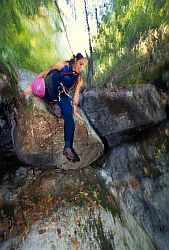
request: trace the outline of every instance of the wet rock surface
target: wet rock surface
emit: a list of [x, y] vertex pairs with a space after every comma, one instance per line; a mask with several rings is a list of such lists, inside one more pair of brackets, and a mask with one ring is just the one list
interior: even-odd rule
[[156, 249], [169, 249], [169, 209], [168, 211], [169, 203], [169, 122], [166, 126], [160, 129], [155, 129], [153, 134], [144, 134], [142, 139], [138, 141], [122, 144], [112, 149], [108, 158], [102, 170], [100, 170], [100, 176], [116, 198], [117, 196], [119, 201], [125, 204], [126, 209], [131, 212], [153, 241]]
[[105, 138], [110, 146], [114, 146], [118, 144], [128, 138], [128, 134], [135, 132], [133, 131], [139, 132], [146, 127], [151, 126], [162, 121], [166, 119], [165, 106], [164, 100], [158, 93], [154, 86], [149, 84], [141, 85], [129, 86], [121, 88], [110, 87], [108, 88], [94, 88], [83, 93], [83, 97], [81, 103], [86, 113], [89, 120], [93, 127], [94, 127], [101, 137]]

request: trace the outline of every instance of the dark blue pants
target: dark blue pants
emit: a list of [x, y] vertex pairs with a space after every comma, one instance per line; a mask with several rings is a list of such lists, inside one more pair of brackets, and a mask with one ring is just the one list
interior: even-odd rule
[[64, 121], [64, 134], [65, 148], [72, 148], [73, 146], [74, 128], [75, 128], [73, 114], [73, 108], [71, 103], [71, 99], [65, 94], [61, 94], [61, 99], [59, 102], [58, 97], [58, 89], [59, 83], [58, 78], [59, 80], [58, 73], [56, 72], [52, 72], [52, 74], [51, 74], [45, 78], [46, 88], [44, 100], [48, 102], [53, 102], [53, 103], [57, 102], [59, 105], [61, 109], [63, 115]]
[[64, 134], [65, 148], [72, 148], [73, 145], [74, 129], [75, 128], [73, 114], [73, 109], [70, 98], [68, 96], [64, 95], [63, 95], [60, 100], [59, 103], [63, 116], [64, 120]]
[[44, 97], [46, 101], [55, 102], [55, 100], [58, 100], [58, 88], [60, 80], [60, 75], [58, 71], [56, 70], [51, 70], [47, 76], [45, 78], [45, 82], [46, 88], [45, 93], [45, 97]]

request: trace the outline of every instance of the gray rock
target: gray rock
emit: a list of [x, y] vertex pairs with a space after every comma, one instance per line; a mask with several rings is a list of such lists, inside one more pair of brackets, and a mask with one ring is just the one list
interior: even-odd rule
[[87, 115], [90, 122], [94, 128], [98, 131], [100, 135], [108, 141], [109, 146], [113, 146], [118, 144], [125, 139], [131, 130], [136, 131], [140, 130], [144, 127], [146, 127], [160, 122], [166, 118], [165, 108], [165, 103], [162, 97], [158, 93], [153, 85], [146, 84], [148, 85], [142, 85], [130, 86], [119, 89], [115, 88], [97, 88], [84, 92], [83, 99], [81, 103]]
[[162, 77], [162, 81], [166, 82], [169, 81], [169, 71], [165, 71], [164, 73], [163, 71]]
[[[103, 154], [104, 147], [102, 141], [90, 125], [85, 115], [81, 109], [79, 109], [80, 116], [75, 118], [75, 125], [74, 148], [80, 158], [80, 162], [74, 163], [68, 161], [62, 153], [64, 145], [64, 133], [63, 135], [64, 128], [63, 119], [58, 119], [53, 113], [48, 105], [40, 98], [30, 95], [21, 103], [17, 116], [17, 123], [13, 135], [15, 150], [19, 159], [24, 162], [36, 167], [40, 166], [45, 168], [56, 167], [67, 169], [75, 169], [84, 167], [89, 165], [97, 159]], [[24, 89], [37, 74], [20, 69], [17, 71], [18, 75], [18, 81], [21, 94], [23, 94]]]
[[11, 147], [12, 149], [12, 144], [11, 131], [11, 127], [7, 118], [7, 114], [3, 114], [2, 109], [4, 112], [4, 108], [1, 107], [1, 104], [0, 106], [0, 110], [1, 108], [0, 117], [0, 149], [2, 150], [6, 150], [4, 149], [9, 150]]
[[18, 111], [17, 124], [15, 128], [13, 137], [15, 149], [19, 159], [24, 162], [34, 166], [39, 166], [47, 168], [52, 166], [67, 169], [74, 169], [83, 167], [89, 165], [101, 156], [103, 152], [104, 147], [102, 141], [90, 125], [82, 110], [79, 109], [80, 116], [76, 117], [75, 120], [74, 148], [80, 158], [80, 162], [73, 163], [68, 161], [62, 153], [64, 145], [63, 135], [64, 127], [63, 119], [60, 119], [53, 115], [49, 108], [45, 104], [41, 98], [35, 97], [32, 96], [31, 102], [32, 101], [31, 105], [26, 105], [25, 109], [23, 109], [22, 103], [20, 111]]
[[[32, 190], [31, 195], [36, 196], [38, 201], [43, 200], [45, 207], [49, 197], [53, 199], [53, 210], [49, 213], [36, 221], [37, 222], [31, 221], [30, 209], [24, 211], [25, 219], [27, 226], [30, 225], [29, 231], [25, 225], [25, 229], [20, 235], [20, 237], [13, 238], [0, 245], [1, 250], [13, 249], [24, 250], [44, 250], [48, 249], [63, 250], [71, 250], [75, 249], [84, 250], [103, 250], [122, 250], [133, 249], [140, 250], [144, 249], [151, 250], [156, 250], [150, 239], [132, 215], [122, 206], [119, 208], [117, 204], [102, 185], [100, 181], [97, 177], [95, 171], [90, 168], [86, 168], [79, 171], [70, 171], [63, 174], [59, 173], [49, 172], [26, 190]], [[40, 215], [44, 209], [40, 206], [38, 211]], [[33, 207], [35, 212], [36, 205], [38, 209], [38, 202], [36, 202]], [[20, 203], [24, 202], [24, 196], [23, 199]], [[26, 197], [29, 197], [29, 191]]]
[[21, 94], [22, 94], [25, 88], [29, 85], [30, 85], [31, 81], [38, 75], [36, 73], [23, 69], [18, 69], [16, 70], [18, 77], [18, 86]]
[[169, 156], [168, 150], [169, 146], [169, 130], [167, 127], [162, 130], [150, 136], [144, 135], [144, 141], [134, 142], [122, 144], [112, 149], [110, 155], [99, 174], [104, 182], [118, 201], [123, 203], [136, 219], [141, 227], [145, 230], [154, 243], [157, 249], [165, 250], [169, 250], [169, 170], [168, 168]]
[[6, 192], [4, 196], [4, 200], [7, 202], [9, 202], [13, 201], [13, 193], [9, 192]]

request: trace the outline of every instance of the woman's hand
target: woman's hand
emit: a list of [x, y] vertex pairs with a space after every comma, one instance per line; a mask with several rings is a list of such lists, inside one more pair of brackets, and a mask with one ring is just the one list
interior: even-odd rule
[[24, 90], [24, 96], [27, 96], [31, 94], [32, 92], [31, 85], [28, 85]]
[[74, 111], [74, 115], [76, 115], [77, 117], [78, 113], [78, 106], [80, 94], [80, 90], [83, 83], [83, 82], [80, 78], [80, 80], [77, 85], [76, 87], [74, 96], [73, 101]]

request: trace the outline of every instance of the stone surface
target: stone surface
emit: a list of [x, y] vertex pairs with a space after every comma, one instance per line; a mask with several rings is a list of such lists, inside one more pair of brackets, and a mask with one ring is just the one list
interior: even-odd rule
[[31, 82], [37, 75], [37, 74], [31, 71], [30, 71], [23, 69], [18, 69], [16, 70], [18, 77], [18, 84], [21, 95], [22, 94], [24, 90]]
[[166, 71], [162, 73], [162, 81], [167, 82], [169, 82], [169, 71]]
[[[29, 98], [17, 113], [17, 126], [14, 132], [15, 139], [15, 149], [20, 159], [25, 163], [33, 164], [34, 168], [27, 167], [12, 156], [8, 156], [8, 161], [3, 160], [7, 157], [0, 154], [0, 165], [2, 170], [11, 170], [6, 174], [0, 175], [0, 209], [1, 213], [0, 230], [0, 249], [37, 250], [42, 249], [71, 250], [76, 249], [83, 250], [100, 250], [123, 249], [140, 250], [144, 249], [151, 250], [157, 249], [164, 250], [169, 249], [169, 214], [168, 210], [169, 178], [168, 166], [169, 158], [169, 125], [162, 129], [158, 127], [154, 128], [152, 136], [142, 131], [142, 136], [129, 143], [125, 143], [112, 148], [104, 157], [105, 162], [99, 171], [88, 167], [74, 171], [62, 171], [58, 169], [51, 171], [42, 171], [35, 167], [41, 165], [47, 168], [60, 161], [66, 169], [71, 168], [79, 168], [83, 165], [68, 165], [58, 148], [58, 143], [61, 151], [63, 146], [63, 120], [55, 118], [40, 98]], [[119, 139], [119, 131], [128, 131], [148, 125], [157, 123], [165, 118], [163, 103], [160, 97], [152, 86], [146, 85], [132, 88], [116, 89], [109, 92], [105, 89], [93, 90], [84, 93], [85, 98], [82, 102], [92, 125], [107, 139], [109, 145], [113, 145], [114, 138], [117, 132]], [[75, 145], [84, 165], [98, 155], [99, 150], [103, 151], [103, 146], [100, 140], [89, 124], [83, 112], [79, 109], [81, 117], [76, 119]], [[20, 71], [22, 78], [19, 82], [22, 94], [23, 89], [36, 74]], [[102, 184], [97, 176], [103, 179]], [[123, 139], [123, 134], [119, 141]], [[84, 152], [79, 152], [82, 148]]]
[[15, 71], [13, 67], [12, 67], [9, 69], [7, 65], [4, 65], [0, 63], [0, 103], [3, 102], [12, 103], [12, 101], [16, 98], [18, 94], [17, 85], [17, 79], [16, 81], [17, 76]]
[[144, 127], [161, 122], [162, 120], [166, 119], [165, 106], [164, 100], [158, 93], [153, 85], [145, 84], [147, 85], [138, 85], [130, 87], [129, 86], [122, 88], [115, 88], [111, 87], [107, 88], [95, 88], [90, 90], [83, 93], [83, 98], [81, 104], [83, 107], [92, 126], [98, 131], [99, 135], [107, 140], [109, 146], [113, 146], [118, 144], [125, 139], [130, 132], [140, 130]]
[[[122, 250], [133, 249], [140, 250], [144, 249], [155, 250], [155, 249], [150, 239], [132, 215], [122, 206], [119, 208], [118, 204], [102, 185], [96, 174], [95, 170], [88, 168], [81, 170], [58, 173], [49, 171], [26, 187], [22, 189], [15, 203], [15, 214], [14, 218], [10, 217], [13, 227], [10, 231], [12, 237], [4, 242], [1, 243], [0, 248], [2, 250], [14, 249], [23, 250], [44, 250], [48, 249], [63, 250], [69, 249], [70, 250], [76, 249], [83, 250], [114, 250]], [[20, 212], [22, 207], [24, 212]]]
[[149, 135], [144, 133], [142, 140], [141, 137], [138, 141], [122, 144], [112, 149], [108, 158], [103, 168], [99, 173], [101, 177], [114, 196], [121, 202], [125, 205], [126, 209], [129, 210], [136, 219], [141, 227], [145, 230], [154, 243], [156, 249], [169, 250], [169, 172], [169, 123], [167, 126], [159, 130], [155, 129], [153, 134]]
[[75, 120], [74, 148], [80, 158], [80, 162], [73, 163], [69, 161], [63, 156], [64, 138], [64, 123], [62, 117], [61, 119], [54, 116], [49, 107], [45, 104], [41, 98], [31, 96], [31, 104], [23, 108], [23, 102], [21, 108], [18, 112], [17, 119], [17, 124], [15, 128], [14, 135], [14, 143], [15, 149], [19, 159], [24, 162], [31, 165], [36, 166], [40, 166], [46, 168], [53, 166], [54, 167], [58, 167], [66, 169], [75, 169], [84, 167], [89, 165], [97, 159], [103, 154], [104, 147], [102, 141], [96, 133], [89, 124], [82, 110], [79, 109], [79, 114], [81, 114], [75, 118]]
[[8, 76], [7, 75], [4, 71], [4, 67], [0, 64], [0, 102], [2, 102], [4, 98], [3, 99], [3, 95], [5, 95], [5, 92], [9, 91], [10, 83], [10, 77]]

